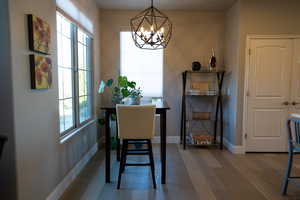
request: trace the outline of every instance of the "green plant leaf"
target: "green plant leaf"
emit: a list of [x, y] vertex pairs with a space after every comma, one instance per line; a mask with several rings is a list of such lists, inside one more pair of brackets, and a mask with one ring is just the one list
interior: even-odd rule
[[127, 97], [131, 94], [130, 93], [126, 88], [122, 88], [121, 91], [123, 97]]
[[134, 89], [136, 85], [136, 82], [132, 81], [130, 82], [128, 82], [128, 87], [133, 88]]
[[127, 87], [128, 81], [126, 76], [119, 76], [118, 81], [118, 82], [121, 88], [122, 87]]
[[109, 87], [112, 85], [114, 81], [112, 80], [114, 79], [110, 79], [106, 82], [106, 86]]

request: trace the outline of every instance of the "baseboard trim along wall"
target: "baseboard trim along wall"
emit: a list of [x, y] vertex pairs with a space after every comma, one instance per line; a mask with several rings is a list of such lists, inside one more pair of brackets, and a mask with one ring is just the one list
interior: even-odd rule
[[47, 200], [58, 200], [63, 193], [76, 177], [77, 177], [80, 172], [94, 155], [97, 152], [98, 148], [98, 143], [95, 143], [94, 145], [84, 156], [75, 166], [64, 178], [56, 187], [53, 191], [46, 199]]
[[244, 150], [243, 146], [239, 145], [234, 145], [230, 142], [224, 137], [223, 139], [224, 145], [229, 151], [235, 154], [243, 154], [245, 153]]

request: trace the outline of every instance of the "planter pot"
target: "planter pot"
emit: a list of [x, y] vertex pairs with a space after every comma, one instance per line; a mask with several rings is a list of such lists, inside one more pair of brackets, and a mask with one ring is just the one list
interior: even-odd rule
[[141, 97], [130, 97], [123, 99], [124, 104], [129, 105], [139, 105], [140, 103], [140, 101]]

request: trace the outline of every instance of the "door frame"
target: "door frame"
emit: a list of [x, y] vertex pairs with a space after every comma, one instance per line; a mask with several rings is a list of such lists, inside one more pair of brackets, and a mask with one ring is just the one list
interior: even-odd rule
[[277, 35], [263, 35], [249, 34], [246, 36], [246, 40], [245, 59], [245, 63], [244, 82], [244, 91], [243, 98], [244, 96], [243, 103], [243, 110], [242, 135], [242, 153], [246, 154], [246, 143], [247, 141], [245, 137], [247, 133], [247, 128], [248, 104], [248, 94], [247, 96], [248, 91], [248, 87], [249, 81], [248, 82], [249, 77], [250, 61], [250, 50], [251, 40], [256, 39], [300, 39], [300, 35], [287, 34]]

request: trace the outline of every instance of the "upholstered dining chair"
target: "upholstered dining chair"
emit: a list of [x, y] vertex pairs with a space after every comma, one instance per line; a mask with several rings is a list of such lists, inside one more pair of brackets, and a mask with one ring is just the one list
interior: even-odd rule
[[[119, 139], [123, 141], [120, 164], [118, 179], [117, 189], [120, 189], [121, 179], [122, 174], [124, 171], [126, 166], [150, 166], [152, 175], [153, 187], [156, 188], [155, 173], [155, 167], [153, 155], [151, 139], [154, 137], [155, 117], [155, 105], [116, 105], [117, 112], [118, 134]], [[149, 163], [127, 163], [127, 156], [132, 155], [149, 155]], [[138, 148], [129, 148], [129, 144], [137, 144], [137, 143], [146, 145], [148, 147]]]
[[289, 182], [289, 181], [293, 181], [296, 185], [300, 186], [300, 182], [299, 182], [295, 180], [300, 178], [300, 177], [293, 177], [292, 178], [291, 173], [293, 162], [294, 153], [296, 152], [300, 152], [300, 114], [291, 114], [289, 119], [287, 120], [288, 134], [289, 153], [288, 164], [285, 175], [282, 187], [282, 194], [285, 195], [286, 195]]

